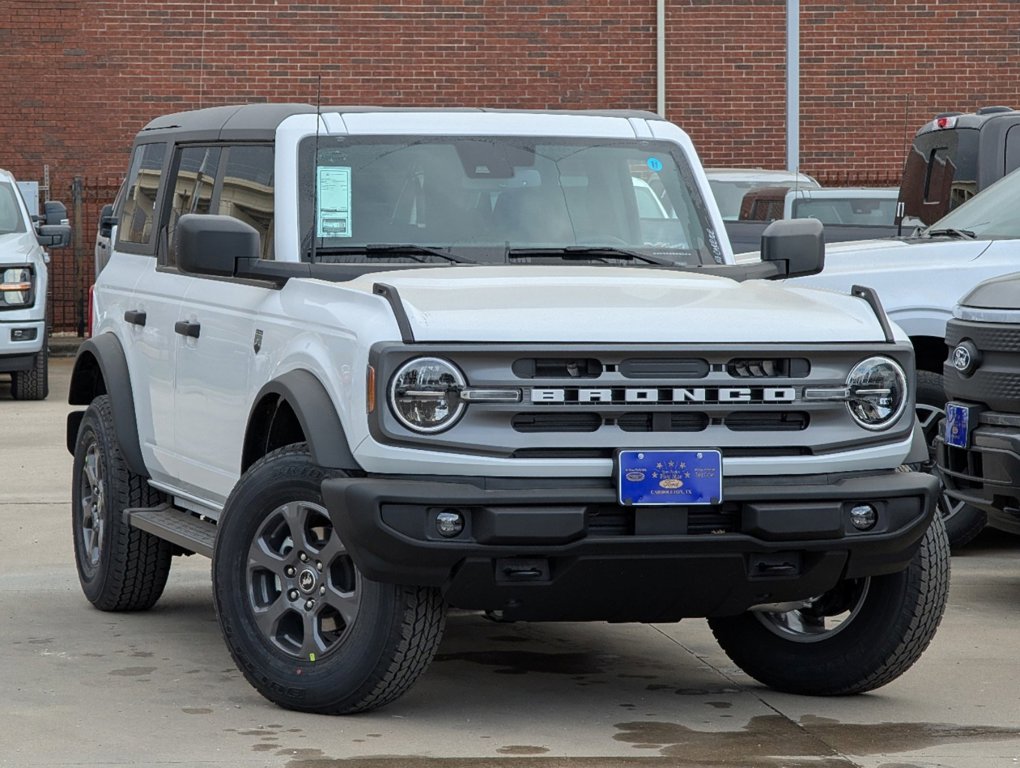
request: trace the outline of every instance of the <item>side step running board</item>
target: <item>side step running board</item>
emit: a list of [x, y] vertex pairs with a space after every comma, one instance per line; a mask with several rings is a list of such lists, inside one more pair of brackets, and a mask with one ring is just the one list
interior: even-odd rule
[[175, 508], [168, 503], [156, 507], [125, 509], [124, 515], [131, 526], [154, 535], [186, 549], [210, 558], [212, 557], [216, 531], [215, 523], [200, 518], [189, 512]]

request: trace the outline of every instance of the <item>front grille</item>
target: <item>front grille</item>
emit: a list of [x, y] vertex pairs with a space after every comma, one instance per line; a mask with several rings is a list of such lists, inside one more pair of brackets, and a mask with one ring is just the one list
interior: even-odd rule
[[696, 358], [629, 358], [619, 362], [618, 371], [623, 377], [631, 379], [653, 379], [657, 378], [672, 379], [699, 379], [708, 375], [710, 371], [710, 366], [707, 360]]
[[516, 414], [511, 421], [514, 430], [525, 433], [554, 433], [593, 432], [599, 429], [603, 423], [602, 417], [593, 413], [571, 413], [555, 412], [553, 413], [523, 414]]
[[[947, 395], [951, 398], [986, 404], [993, 411], [1009, 413], [1020, 413], [1020, 325], [988, 323], [979, 323], [954, 319], [947, 324], [946, 339], [949, 357], [944, 366], [944, 384]], [[953, 367], [952, 350], [964, 340], [972, 342], [978, 351], [976, 367], [967, 377]]]
[[970, 339], [980, 351], [1016, 352], [1020, 347], [1020, 324], [990, 323], [981, 323], [954, 319], [947, 322], [945, 343], [950, 351], [963, 340]]
[[729, 361], [726, 365], [726, 369], [730, 376], [737, 378], [806, 378], [810, 372], [810, 364], [807, 359], [799, 358], [742, 358]]
[[733, 413], [725, 417], [724, 422], [727, 428], [734, 431], [799, 431], [807, 428], [810, 420], [809, 414], [805, 412], [795, 412], [777, 411], [775, 412], [755, 412]]
[[697, 412], [662, 412], [660, 413], [627, 413], [620, 416], [616, 419], [617, 427], [626, 432], [700, 432], [708, 427], [710, 420], [706, 414]]
[[788, 345], [759, 344], [693, 345], [556, 345], [384, 344], [373, 351], [377, 377], [377, 403], [388, 403], [391, 377], [412, 356], [436, 356], [450, 359], [462, 372], [469, 388], [502, 396], [472, 399], [455, 425], [439, 433], [417, 435], [401, 425], [388, 407], [376, 409], [375, 433], [382, 441], [425, 449], [524, 459], [611, 459], [619, 449], [653, 450], [713, 448], [729, 458], [798, 456], [842, 452], [856, 440], [903, 442], [912, 427], [912, 409], [908, 409], [894, 428], [876, 436], [854, 423], [843, 400], [807, 396], [807, 391], [840, 392], [850, 370], [864, 358], [880, 353], [897, 359], [911, 378], [914, 372], [909, 344], [844, 344]]

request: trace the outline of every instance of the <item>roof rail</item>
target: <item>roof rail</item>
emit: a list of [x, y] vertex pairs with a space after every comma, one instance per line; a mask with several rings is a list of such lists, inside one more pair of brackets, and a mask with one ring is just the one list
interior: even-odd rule
[[980, 108], [976, 111], [976, 115], [983, 115], [1015, 111], [1013, 107], [1001, 105], [994, 105], [992, 106], [987, 106]]

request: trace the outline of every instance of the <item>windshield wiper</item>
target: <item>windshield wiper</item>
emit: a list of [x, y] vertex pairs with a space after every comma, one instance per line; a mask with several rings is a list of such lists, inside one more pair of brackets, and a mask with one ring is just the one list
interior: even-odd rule
[[924, 232], [924, 237], [936, 237], [943, 236], [958, 239], [976, 239], [976, 235], [972, 230], [949, 228], [929, 230]]
[[603, 246], [587, 246], [576, 245], [557, 248], [506, 248], [506, 257], [508, 261], [517, 258], [559, 258], [567, 260], [599, 259], [608, 258], [627, 260], [635, 260], [658, 265], [676, 267], [677, 263], [668, 259], [625, 249]]
[[439, 248], [414, 244], [366, 244], [364, 245], [338, 246], [328, 246], [320, 247], [315, 251], [319, 254], [334, 255], [363, 255], [368, 258], [373, 258], [389, 256], [406, 256], [416, 261], [424, 263], [428, 260], [424, 257], [434, 256], [450, 262], [475, 265], [475, 261]]

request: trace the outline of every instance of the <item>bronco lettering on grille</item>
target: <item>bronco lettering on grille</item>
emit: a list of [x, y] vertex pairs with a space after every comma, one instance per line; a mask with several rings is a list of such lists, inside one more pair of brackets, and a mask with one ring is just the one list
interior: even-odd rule
[[705, 403], [791, 403], [797, 400], [795, 387], [708, 387], [620, 388], [616, 387], [598, 388], [572, 388], [534, 388], [530, 390], [530, 402], [536, 404], [638, 404], [657, 403], [662, 404]]

